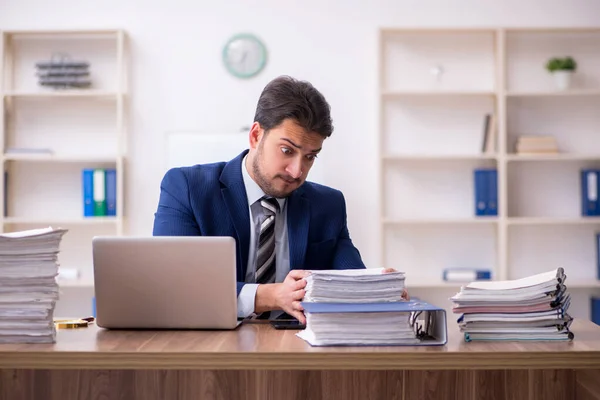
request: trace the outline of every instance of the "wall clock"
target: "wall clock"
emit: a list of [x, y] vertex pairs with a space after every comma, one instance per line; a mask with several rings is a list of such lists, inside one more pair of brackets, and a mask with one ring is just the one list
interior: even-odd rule
[[253, 34], [238, 34], [229, 39], [224, 47], [222, 56], [225, 67], [231, 74], [239, 78], [249, 78], [255, 76], [263, 69], [266, 64], [267, 56], [267, 51], [265, 46], [261, 40]]

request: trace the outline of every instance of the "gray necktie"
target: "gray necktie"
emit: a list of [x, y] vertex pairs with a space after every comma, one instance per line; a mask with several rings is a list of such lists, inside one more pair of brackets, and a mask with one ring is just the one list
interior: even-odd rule
[[260, 201], [261, 206], [263, 207], [264, 215], [261, 220], [257, 256], [255, 281], [260, 284], [269, 283], [274, 283], [276, 276], [275, 236], [275, 218], [280, 206], [275, 198], [262, 198]]

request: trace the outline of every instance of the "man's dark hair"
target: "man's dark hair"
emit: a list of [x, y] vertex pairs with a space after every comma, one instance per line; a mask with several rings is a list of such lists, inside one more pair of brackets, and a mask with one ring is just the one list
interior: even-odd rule
[[276, 127], [288, 118], [292, 119], [308, 132], [315, 132], [326, 138], [332, 134], [333, 126], [330, 114], [330, 106], [321, 93], [310, 83], [306, 81], [301, 81], [288, 76], [280, 76], [268, 83], [261, 94], [258, 102], [254, 119], [266, 131]]

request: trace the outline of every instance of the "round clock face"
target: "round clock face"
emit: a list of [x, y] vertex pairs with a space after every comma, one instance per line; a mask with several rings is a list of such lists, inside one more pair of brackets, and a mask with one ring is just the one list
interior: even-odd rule
[[223, 61], [228, 71], [235, 76], [242, 78], [248, 78], [256, 75], [263, 69], [266, 63], [267, 53], [265, 46], [257, 37], [249, 34], [241, 34], [233, 37], [225, 44], [223, 51]]

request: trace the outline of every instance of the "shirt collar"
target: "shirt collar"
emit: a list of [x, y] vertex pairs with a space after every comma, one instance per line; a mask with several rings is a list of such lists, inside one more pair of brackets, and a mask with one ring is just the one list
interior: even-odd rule
[[[248, 205], [249, 207], [257, 201], [266, 195], [260, 187], [251, 177], [248, 172], [246, 164], [247, 158], [247, 154], [243, 159], [241, 165], [242, 175], [248, 201]], [[276, 198], [282, 211], [285, 204], [285, 198]]]

